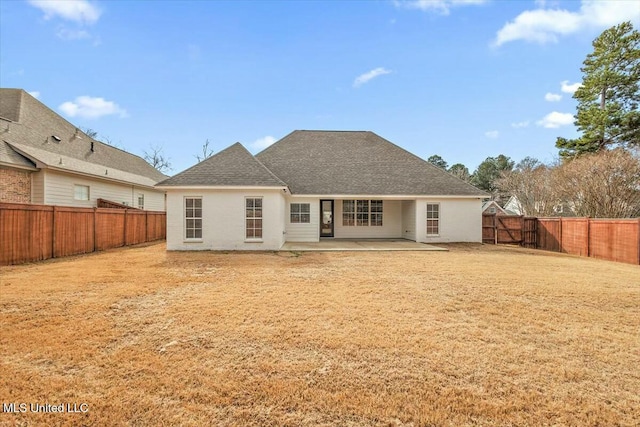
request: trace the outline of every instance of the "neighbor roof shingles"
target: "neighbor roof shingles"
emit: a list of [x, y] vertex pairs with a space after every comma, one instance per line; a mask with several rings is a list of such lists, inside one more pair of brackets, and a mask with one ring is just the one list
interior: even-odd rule
[[287, 185], [270, 171], [239, 143], [235, 144], [182, 172], [157, 184], [159, 186], [245, 186], [268, 187], [283, 187]]
[[256, 155], [257, 159], [287, 184], [293, 194], [326, 195], [425, 195], [470, 196], [487, 197], [486, 193], [401, 148], [370, 131], [313, 131], [297, 130]]
[[[5, 143], [27, 147], [46, 152], [79, 160], [78, 164], [90, 163], [112, 169], [117, 169], [127, 174], [140, 176], [131, 182], [152, 185], [167, 177], [140, 157], [93, 139], [23, 90], [1, 88], [0, 93], [0, 115], [3, 127], [8, 126], [8, 131], [0, 134], [2, 149], [0, 149], [0, 162], [22, 166], [30, 165], [30, 162], [20, 161], [17, 153], [11, 153], [11, 148]], [[73, 162], [67, 162], [68, 166], [63, 164], [60, 168], [75, 172], [86, 172], [86, 170], [73, 170]], [[104, 168], [95, 168], [99, 171], [104, 175]], [[53, 140], [52, 135], [59, 137], [60, 141]], [[46, 164], [45, 158], [36, 160]], [[94, 149], [91, 151], [92, 140]]]

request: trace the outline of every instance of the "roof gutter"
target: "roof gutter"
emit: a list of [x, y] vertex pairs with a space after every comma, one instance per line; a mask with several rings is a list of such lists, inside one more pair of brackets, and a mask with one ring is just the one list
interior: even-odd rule
[[[70, 169], [56, 167], [47, 164], [29, 154], [24, 152], [10, 143], [8, 143], [11, 148], [19, 154], [34, 162], [38, 168], [53, 170], [69, 174], [74, 174], [97, 179], [129, 185], [133, 185], [144, 188], [155, 190], [155, 186], [117, 179], [100, 175], [88, 173]], [[110, 169], [118, 170], [119, 169], [111, 168]], [[109, 169], [106, 165], [105, 169]]]
[[157, 185], [153, 187], [157, 189], [170, 190], [282, 190], [286, 193], [291, 194], [287, 186], [221, 186], [199, 185], [185, 185], [181, 186], [167, 185]]
[[149, 189], [152, 190], [156, 190], [155, 186], [138, 183], [130, 181], [126, 181], [107, 177], [100, 175], [96, 175], [88, 173], [71, 170], [52, 166], [43, 164], [43, 169], [46, 169], [73, 175], [79, 175], [91, 178], [96, 179], [112, 182]]
[[22, 165], [0, 161], [0, 167], [4, 167], [11, 168], [26, 170], [31, 171], [37, 171], [40, 169], [35, 166], [30, 166]]
[[462, 198], [467, 199], [484, 199], [490, 197], [489, 195], [426, 195], [422, 194], [418, 195], [389, 195], [367, 194], [295, 194], [291, 193], [292, 197], [305, 197], [310, 198], [333, 199], [373, 199], [371, 198], [390, 200], [402, 200], [425, 199], [431, 199], [435, 198], [446, 199], [458, 199]]

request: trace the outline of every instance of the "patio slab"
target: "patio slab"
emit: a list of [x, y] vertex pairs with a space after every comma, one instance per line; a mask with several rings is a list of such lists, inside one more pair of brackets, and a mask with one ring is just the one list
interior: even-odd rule
[[296, 252], [307, 251], [447, 251], [448, 249], [432, 245], [401, 239], [323, 239], [318, 242], [286, 242], [279, 251], [292, 251]]

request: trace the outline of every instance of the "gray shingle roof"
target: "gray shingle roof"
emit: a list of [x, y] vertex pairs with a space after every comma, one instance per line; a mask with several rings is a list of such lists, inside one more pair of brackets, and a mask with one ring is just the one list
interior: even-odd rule
[[186, 170], [157, 184], [160, 186], [247, 186], [270, 187], [283, 187], [287, 185], [272, 173], [238, 142]]
[[[11, 148], [11, 145], [22, 147], [33, 154], [37, 151], [43, 156], [35, 159], [45, 165], [58, 167], [73, 172], [81, 172], [103, 177], [105, 168], [122, 171], [121, 176], [128, 176], [128, 182], [151, 186], [167, 177], [138, 156], [92, 139], [83, 132], [23, 90], [0, 88], [0, 163], [19, 166], [33, 165], [29, 160]], [[61, 157], [70, 159], [61, 165], [47, 163], [53, 159], [57, 160]], [[87, 164], [96, 166], [88, 169]], [[92, 141], [94, 150], [91, 151]], [[59, 140], [53, 138], [54, 134]]]
[[7, 144], [17, 152], [31, 159], [37, 159], [37, 161], [58, 169], [63, 169], [106, 178], [127, 183], [132, 183], [152, 187], [157, 183], [154, 179], [97, 164], [90, 162], [40, 149], [20, 144]]
[[399, 147], [372, 132], [366, 131], [314, 131], [298, 130], [293, 132], [256, 155], [257, 159], [287, 184], [293, 194], [326, 195], [388, 195], [471, 196], [488, 197], [486, 193]]

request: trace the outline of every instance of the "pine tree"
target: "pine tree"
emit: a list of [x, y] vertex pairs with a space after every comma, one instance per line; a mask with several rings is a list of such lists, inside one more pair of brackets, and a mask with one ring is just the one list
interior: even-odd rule
[[556, 147], [560, 149], [560, 155], [564, 157], [574, 157], [587, 152], [599, 152], [609, 147], [620, 146], [627, 147], [640, 145], [640, 113], [638, 109], [640, 102], [640, 34], [629, 21], [606, 30], [593, 41], [593, 53], [588, 54], [581, 69], [583, 76], [582, 85], [573, 96], [578, 102], [575, 124], [583, 135], [576, 139], [557, 138]]

